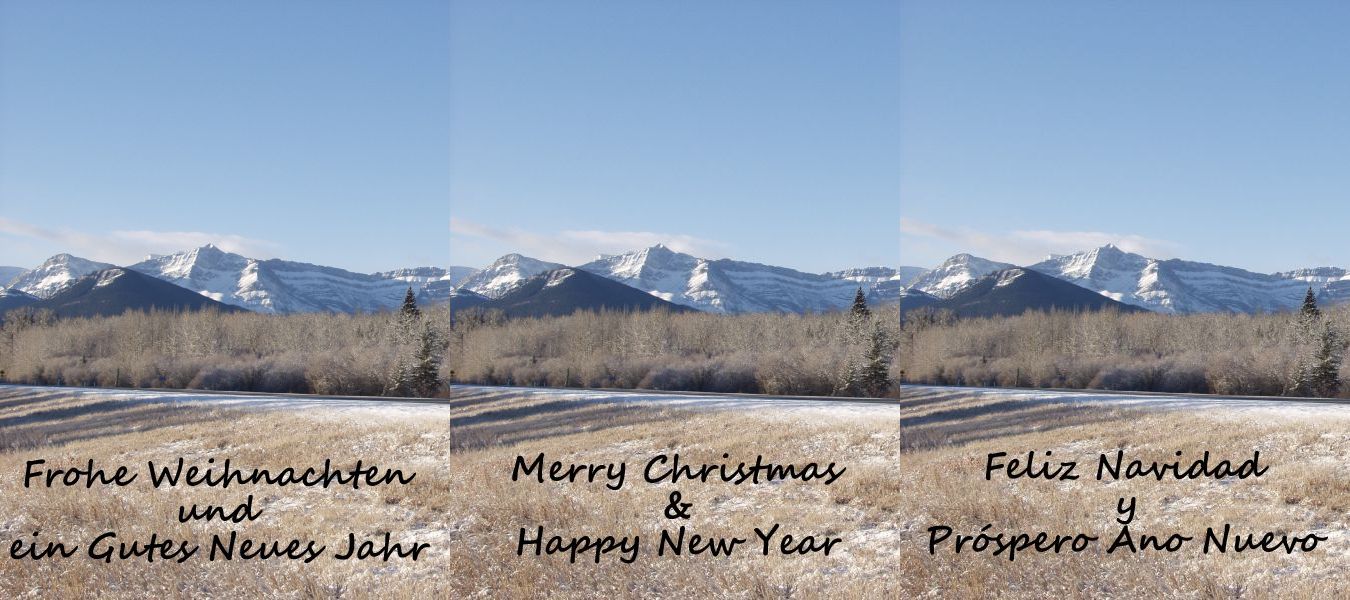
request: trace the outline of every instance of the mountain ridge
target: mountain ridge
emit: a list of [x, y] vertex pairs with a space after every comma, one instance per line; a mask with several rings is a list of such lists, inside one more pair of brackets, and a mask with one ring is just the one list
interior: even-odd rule
[[692, 311], [692, 309], [666, 301], [637, 289], [595, 274], [574, 267], [562, 267], [530, 277], [500, 296], [478, 304], [477, 307], [486, 310], [498, 310], [512, 318], [568, 315], [578, 311], [647, 311], [661, 309], [677, 312]]

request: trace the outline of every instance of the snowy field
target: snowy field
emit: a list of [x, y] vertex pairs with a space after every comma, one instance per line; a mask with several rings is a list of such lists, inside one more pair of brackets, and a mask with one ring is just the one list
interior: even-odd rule
[[[223, 457], [251, 466], [280, 467], [357, 458], [416, 470], [420, 479], [406, 490], [287, 490], [261, 498], [267, 516], [246, 528], [256, 535], [320, 538], [388, 531], [434, 546], [416, 563], [225, 562], [196, 567], [63, 561], [0, 563], [0, 597], [35, 597], [54, 589], [76, 596], [165, 597], [576, 597], [870, 598], [875, 597], [1345, 597], [1350, 576], [1350, 500], [1350, 415], [1343, 405], [1212, 398], [912, 387], [892, 402], [456, 386], [448, 399], [420, 402], [294, 396], [0, 386], [0, 541], [31, 535], [78, 538], [112, 526], [141, 536], [167, 528], [182, 497], [132, 488], [110, 491], [24, 490], [15, 474], [34, 455], [67, 465]], [[848, 470], [833, 486], [791, 481], [748, 486], [714, 483], [678, 486], [697, 508], [687, 525], [705, 535], [730, 536], [778, 523], [800, 534], [834, 535], [843, 540], [835, 553], [806, 559], [742, 554], [726, 558], [646, 558], [633, 564], [572, 564], [562, 557], [517, 557], [514, 536], [522, 527], [544, 526], [560, 535], [641, 534], [651, 541], [669, 523], [660, 515], [670, 484], [628, 486], [619, 493], [594, 485], [520, 483], [510, 478], [514, 457], [542, 454], [574, 464], [639, 463], [655, 455], [678, 453], [690, 463], [764, 459], [778, 463], [835, 462]], [[1193, 553], [1020, 555], [1015, 562], [986, 554], [927, 553], [928, 527], [945, 523], [964, 535], [981, 531], [1105, 533], [1113, 527], [1115, 500], [1138, 497], [1140, 532], [1191, 532], [1224, 522], [1247, 531], [1309, 532], [1328, 538], [1315, 553], [1212, 556]], [[1270, 472], [1258, 479], [1118, 482], [984, 480], [986, 453], [1044, 451], [1084, 461], [1118, 449], [1151, 461], [1203, 453], [1240, 460], [1258, 449]], [[236, 493], [195, 493], [191, 501], [237, 503]], [[173, 531], [181, 535], [207, 535], [212, 525], [195, 523]]]

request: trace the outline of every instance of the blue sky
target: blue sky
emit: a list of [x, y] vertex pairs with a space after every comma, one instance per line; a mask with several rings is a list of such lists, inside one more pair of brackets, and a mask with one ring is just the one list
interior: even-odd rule
[[0, 264], [30, 267], [58, 251], [125, 264], [149, 253], [185, 249], [209, 242], [256, 257], [277, 256], [364, 271], [448, 263], [450, 11], [445, 2], [402, 0], [395, 4], [356, 2], [0, 2]]
[[675, 3], [425, 2], [164, 3], [0, 2], [0, 264], [29, 266], [60, 250], [118, 263], [210, 242], [253, 256], [278, 256], [365, 271], [420, 264], [482, 264], [511, 250], [570, 263], [659, 241], [696, 254], [757, 260], [814, 271], [873, 264], [931, 265], [960, 250], [1017, 263], [1111, 242], [1155, 257], [1181, 256], [1265, 271], [1312, 265], [1350, 265], [1350, 202], [1350, 39], [1342, 34], [1350, 9], [1341, 3], [1190, 2], [1104, 3], [804, 2]]
[[899, 184], [900, 9], [893, 0], [871, 2], [456, 2], [452, 10], [452, 263], [479, 266], [510, 250], [570, 264], [659, 242], [697, 255], [752, 260], [817, 272], [854, 266], [895, 264], [898, 252]]
[[1265, 271], [1317, 265], [1350, 266], [1350, 108], [1350, 4], [1339, 2], [1208, 2], [906, 2], [901, 11], [901, 61], [902, 263], [927, 266], [961, 250], [1016, 263], [1109, 242], [1159, 257], [1177, 256]]

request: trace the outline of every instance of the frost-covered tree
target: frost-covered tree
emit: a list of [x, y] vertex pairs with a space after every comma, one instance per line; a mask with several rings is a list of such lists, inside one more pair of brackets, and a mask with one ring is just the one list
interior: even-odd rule
[[1308, 289], [1300, 311], [1301, 316], [1305, 318], [1321, 318], [1321, 312], [1317, 305], [1315, 294], [1311, 286]]
[[438, 390], [440, 385], [439, 372], [443, 357], [444, 344], [440, 334], [424, 317], [417, 306], [413, 290], [409, 287], [401, 307], [394, 321], [393, 332], [394, 357], [391, 361], [384, 390], [385, 395], [398, 396], [431, 396]]
[[1318, 333], [1319, 326], [1323, 320], [1323, 315], [1317, 304], [1316, 298], [1313, 289], [1309, 287], [1301, 306], [1297, 320], [1297, 335], [1303, 339], [1297, 340], [1301, 343], [1305, 343]]
[[409, 376], [409, 385], [412, 391], [418, 396], [426, 397], [434, 395], [440, 387], [439, 373], [443, 357], [443, 344], [440, 336], [430, 323], [423, 323], [422, 330], [419, 334], [411, 364]]
[[846, 335], [850, 338], [848, 343], [857, 343], [865, 333], [867, 324], [871, 321], [871, 312], [867, 305], [863, 291], [860, 286], [857, 291], [849, 312]]
[[862, 364], [860, 382], [862, 389], [867, 396], [878, 397], [884, 395], [890, 388], [889, 374], [891, 363], [890, 343], [885, 332], [879, 324], [875, 324], [867, 342]]
[[420, 310], [417, 306], [415, 296], [411, 285], [407, 289], [400, 311], [403, 316], [408, 316], [417, 317], [421, 314]]
[[1295, 324], [1293, 345], [1296, 354], [1285, 391], [1285, 395], [1330, 397], [1336, 395], [1340, 389], [1339, 373], [1343, 360], [1345, 345], [1336, 329], [1318, 307], [1313, 291], [1309, 287]]
[[1319, 397], [1333, 397], [1340, 391], [1340, 385], [1339, 374], [1343, 359], [1344, 345], [1331, 323], [1325, 322], [1316, 342], [1308, 377], [1311, 391]]
[[841, 396], [881, 396], [889, 389], [889, 374], [891, 361], [890, 340], [880, 323], [876, 321], [867, 305], [863, 292], [860, 287], [855, 296], [842, 336], [846, 353], [834, 389], [834, 394]]

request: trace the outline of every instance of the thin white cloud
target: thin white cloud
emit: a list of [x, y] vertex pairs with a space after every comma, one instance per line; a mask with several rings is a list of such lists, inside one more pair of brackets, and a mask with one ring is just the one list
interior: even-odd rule
[[528, 231], [518, 228], [495, 228], [464, 219], [451, 217], [452, 246], [456, 235], [499, 243], [506, 251], [521, 253], [536, 258], [572, 265], [580, 264], [593, 260], [601, 254], [615, 254], [651, 246], [660, 243], [676, 251], [706, 258], [725, 258], [729, 244], [688, 235], [637, 231], [567, 230], [546, 234]]
[[53, 246], [56, 252], [66, 252], [90, 259], [122, 265], [138, 262], [151, 254], [165, 254], [198, 247], [210, 243], [226, 251], [238, 253], [253, 258], [274, 258], [282, 247], [278, 243], [237, 235], [202, 232], [132, 230], [115, 230], [102, 233], [89, 233], [66, 228], [55, 229], [42, 227], [6, 218], [0, 218], [0, 234], [43, 241]]
[[950, 228], [902, 217], [900, 223], [901, 235], [945, 242], [960, 252], [969, 252], [989, 259], [1021, 265], [1031, 264], [1043, 260], [1052, 254], [1066, 254], [1112, 244], [1126, 251], [1140, 254], [1152, 258], [1173, 258], [1181, 251], [1181, 245], [1174, 242], [1137, 235], [1092, 231], [1018, 230], [994, 233], [985, 232], [965, 227]]

